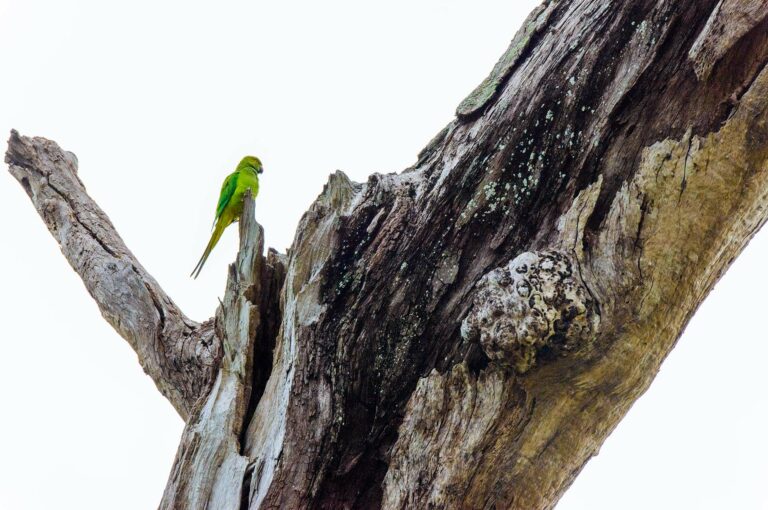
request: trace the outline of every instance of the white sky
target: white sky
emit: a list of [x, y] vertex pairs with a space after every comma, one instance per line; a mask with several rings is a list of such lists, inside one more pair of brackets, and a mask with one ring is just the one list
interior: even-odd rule
[[[211, 315], [224, 289], [226, 266], [236, 252], [236, 228], [227, 232], [196, 282], [188, 277], [206, 242], [221, 180], [245, 153], [256, 153], [266, 164], [256, 213], [271, 246], [284, 250], [291, 242], [297, 222], [333, 170], [341, 169], [360, 182], [373, 172], [399, 171], [413, 163], [420, 148], [451, 119], [456, 105], [485, 77], [536, 0], [429, 0], [376, 3], [333, 0], [266, 2], [0, 0], [0, 135], [4, 140], [12, 126], [23, 134], [50, 137], [79, 156], [81, 177], [139, 259], [190, 317], [201, 321]], [[136, 509], [157, 507], [183, 424], [140, 367], [128, 345], [109, 328], [14, 179], [4, 171], [0, 177], [0, 209], [5, 237], [0, 255], [0, 325], [0, 509]], [[764, 288], [768, 285], [768, 231], [757, 237], [703, 305], [655, 381], [557, 506], [558, 510], [768, 509], [768, 414]]]

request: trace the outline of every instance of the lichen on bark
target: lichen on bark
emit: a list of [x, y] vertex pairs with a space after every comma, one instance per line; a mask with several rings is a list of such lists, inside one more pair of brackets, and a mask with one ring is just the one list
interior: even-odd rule
[[507, 264], [490, 272], [478, 282], [472, 309], [462, 324], [462, 334], [469, 339], [479, 340], [485, 354], [493, 361], [513, 367], [518, 373], [524, 373], [534, 367], [540, 358], [559, 357], [580, 349], [587, 349], [597, 333], [599, 324], [598, 306], [578, 274], [569, 255], [558, 251], [522, 253]]

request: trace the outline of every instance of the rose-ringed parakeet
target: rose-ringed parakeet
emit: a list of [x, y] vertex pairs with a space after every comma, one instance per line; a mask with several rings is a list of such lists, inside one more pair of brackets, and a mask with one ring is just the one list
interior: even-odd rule
[[223, 183], [217, 205], [212, 236], [203, 254], [191, 275], [193, 279], [197, 277], [211, 252], [217, 243], [226, 227], [239, 220], [243, 210], [243, 198], [246, 190], [250, 190], [252, 196], [255, 200], [259, 190], [259, 183], [258, 174], [263, 173], [262, 161], [253, 156], [246, 156], [240, 162], [234, 172], [227, 176]]

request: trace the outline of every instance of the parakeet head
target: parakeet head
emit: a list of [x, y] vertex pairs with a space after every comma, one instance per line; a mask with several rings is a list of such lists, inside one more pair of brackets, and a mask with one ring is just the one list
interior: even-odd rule
[[257, 157], [253, 156], [245, 156], [238, 165], [237, 170], [241, 170], [246, 168], [250, 168], [259, 174], [263, 173], [263, 166], [261, 162]]

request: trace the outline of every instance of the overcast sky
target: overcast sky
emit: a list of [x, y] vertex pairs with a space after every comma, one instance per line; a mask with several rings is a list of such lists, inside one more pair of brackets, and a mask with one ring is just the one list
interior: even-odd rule
[[[339, 168], [360, 182], [373, 172], [400, 171], [414, 162], [416, 154], [452, 117], [456, 105], [485, 77], [536, 0], [436, 0], [368, 2], [334, 0], [266, 2], [0, 0], [0, 135], [16, 127], [22, 134], [49, 137], [79, 156], [81, 180], [109, 215], [132, 251], [188, 315], [197, 320], [209, 318], [223, 293], [227, 264], [236, 256], [236, 228], [227, 232], [196, 282], [188, 277], [206, 243], [221, 181], [246, 152], [260, 156], [266, 165], [256, 210], [269, 244], [283, 251], [291, 242], [298, 219], [321, 190], [328, 174]], [[4, 236], [0, 256], [0, 509], [134, 509], [157, 508], [184, 424], [141, 369], [128, 345], [107, 325], [17, 183], [5, 171], [0, 178], [0, 207]], [[640, 399], [558, 505], [557, 510], [768, 509], [768, 386], [765, 288], [768, 284], [768, 231], [759, 234], [699, 310], [649, 391]]]

